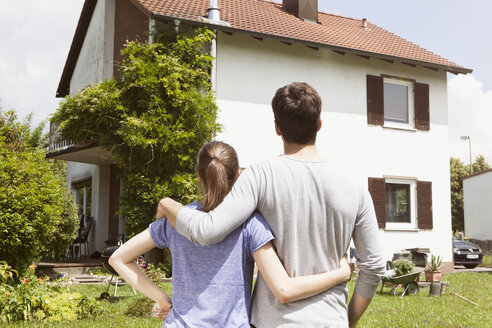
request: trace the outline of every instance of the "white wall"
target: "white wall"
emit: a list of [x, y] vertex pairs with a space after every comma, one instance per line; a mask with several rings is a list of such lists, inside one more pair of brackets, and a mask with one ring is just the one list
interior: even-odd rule
[[[221, 111], [220, 120], [226, 130], [217, 138], [230, 143], [237, 149], [241, 166], [282, 153], [283, 149], [281, 141], [274, 131], [273, 115], [270, 105], [271, 100], [278, 88], [295, 81], [307, 82], [317, 89], [323, 100], [323, 126], [318, 136], [318, 151], [326, 158], [336, 158], [360, 177], [367, 185], [367, 178], [388, 175], [412, 177], [433, 182], [433, 230], [407, 231], [381, 231], [385, 245], [386, 257], [390, 261], [394, 252], [407, 248], [426, 247], [436, 254], [441, 255], [446, 262], [452, 262], [451, 220], [449, 182], [449, 153], [448, 138], [446, 72], [437, 72], [421, 67], [414, 68], [398, 63], [391, 64], [375, 58], [368, 60], [350, 54], [340, 55], [326, 49], [316, 51], [301, 45], [288, 45], [269, 39], [261, 41], [239, 34], [229, 35], [219, 32], [217, 55], [217, 101]], [[429, 132], [395, 130], [367, 124], [366, 85], [366, 74], [385, 74], [410, 78], [430, 85], [431, 128]]]
[[492, 240], [492, 171], [474, 176], [463, 180], [464, 206], [464, 213], [465, 235], [472, 238], [482, 240]]
[[76, 65], [72, 77], [70, 84], [70, 94], [73, 95], [91, 83], [96, 83], [113, 76], [114, 23], [115, 11], [115, 0], [98, 0], [96, 6]]

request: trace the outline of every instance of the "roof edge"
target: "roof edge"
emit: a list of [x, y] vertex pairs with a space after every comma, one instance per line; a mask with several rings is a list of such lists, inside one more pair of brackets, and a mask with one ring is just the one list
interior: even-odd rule
[[[85, 0], [85, 1], [77, 26], [62, 74], [56, 93], [56, 98], [60, 98], [64, 97], [70, 93], [70, 83], [82, 47], [98, 0]], [[153, 14], [135, 0], [129, 0], [132, 4], [150, 18]]]
[[92, 16], [98, 0], [85, 0], [83, 7], [72, 42], [69, 52], [62, 74], [56, 93], [56, 97], [59, 98], [63, 97], [69, 94], [70, 88], [70, 83], [81, 49], [83, 45], [88, 28], [92, 18]]
[[473, 70], [464, 67], [444, 65], [435, 63], [388, 55], [380, 53], [367, 51], [327, 44], [308, 41], [300, 39], [289, 38], [281, 36], [270, 34], [261, 33], [249, 30], [242, 29], [211, 23], [204, 21], [202, 22], [170, 16], [156, 14], [152, 14], [152, 19], [179, 20], [187, 23], [191, 25], [211, 27], [212, 29], [230, 33], [235, 32], [246, 34], [256, 37], [272, 39], [285, 42], [293, 42], [312, 47], [321, 48], [326, 48], [333, 50], [359, 55], [376, 57], [376, 58], [396, 61], [403, 62], [407, 64], [412, 64], [426, 66], [432, 68], [442, 69], [443, 70], [455, 74], [468, 74], [473, 72]]
[[492, 171], [492, 168], [489, 169], [473, 174], [462, 177], [462, 180], [464, 180], [480, 175], [487, 173]]

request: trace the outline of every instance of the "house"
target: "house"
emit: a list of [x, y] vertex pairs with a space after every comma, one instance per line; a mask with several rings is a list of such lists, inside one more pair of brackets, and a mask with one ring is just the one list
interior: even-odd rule
[[[364, 179], [373, 197], [387, 259], [391, 260], [394, 253], [407, 248], [429, 248], [432, 253], [440, 255], [446, 264], [445, 271], [452, 270], [452, 236], [450, 207], [447, 90], [447, 73], [466, 74], [471, 71], [420, 47], [363, 19], [354, 19], [317, 11], [317, 0], [285, 0], [281, 3], [262, 0], [135, 0], [86, 0], [57, 92], [58, 97], [73, 94], [89, 84], [117, 74], [116, 65], [120, 58], [119, 51], [127, 39], [145, 38], [149, 30], [183, 34], [195, 26], [207, 26], [216, 31], [217, 36], [211, 46], [211, 52], [216, 59], [212, 72], [212, 80], [221, 114], [219, 119], [226, 129], [218, 138], [232, 144], [237, 149], [242, 166], [279, 154], [282, 149], [281, 140], [275, 135], [270, 102], [277, 88], [294, 81], [306, 81], [317, 89], [323, 100], [323, 127], [318, 137], [318, 150], [323, 156], [341, 161], [345, 166]], [[123, 220], [115, 215], [120, 185], [117, 179], [117, 168], [112, 165], [111, 154], [94, 144], [71, 144], [60, 146], [53, 134], [51, 157], [68, 161], [68, 181], [84, 211], [95, 218], [95, 226], [90, 242], [91, 251], [103, 249], [105, 240], [118, 240], [124, 235]]]
[[491, 187], [492, 183], [492, 168], [478, 173], [463, 177], [464, 218], [465, 235], [473, 239], [485, 241], [492, 240], [492, 191]]

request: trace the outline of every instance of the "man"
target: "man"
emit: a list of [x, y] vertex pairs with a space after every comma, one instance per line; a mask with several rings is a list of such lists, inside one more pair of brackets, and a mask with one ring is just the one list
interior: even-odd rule
[[336, 269], [341, 258], [346, 253], [352, 237], [356, 246], [360, 271], [353, 296], [347, 310], [348, 289], [345, 283], [307, 299], [287, 304], [278, 303], [259, 274], [256, 284], [253, 299], [251, 323], [257, 327], [347, 327], [347, 322], [354, 327], [373, 297], [385, 268], [373, 204], [367, 189], [329, 161], [321, 158], [316, 151], [316, 136], [321, 127], [321, 98], [311, 86], [305, 83], [293, 83], [277, 90], [272, 102], [276, 131], [284, 142], [284, 155], [252, 165], [243, 172], [229, 194], [216, 209], [208, 213], [190, 210], [169, 198], [160, 201], [157, 214], [158, 218], [166, 216], [180, 234], [197, 243], [204, 245], [217, 243], [238, 226], [255, 210], [260, 210], [276, 236], [274, 243], [276, 250], [290, 276], [302, 276]]

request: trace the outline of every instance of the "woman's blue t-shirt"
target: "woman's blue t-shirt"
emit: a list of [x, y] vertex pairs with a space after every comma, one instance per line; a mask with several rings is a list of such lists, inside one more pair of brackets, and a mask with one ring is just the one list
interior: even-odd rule
[[[252, 255], [256, 251], [274, 238], [273, 234], [265, 220], [259, 213], [255, 212], [242, 225], [232, 232], [220, 243], [208, 246], [201, 246], [191, 242], [177, 232], [165, 218], [157, 220], [150, 225], [150, 234], [156, 246], [160, 248], [168, 247], [172, 255], [172, 282], [173, 295], [172, 300], [173, 306], [162, 327], [250, 327], [249, 322], [254, 261]], [[192, 209], [202, 210], [201, 206], [197, 201], [186, 206]]]

